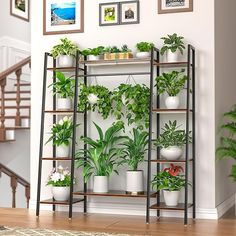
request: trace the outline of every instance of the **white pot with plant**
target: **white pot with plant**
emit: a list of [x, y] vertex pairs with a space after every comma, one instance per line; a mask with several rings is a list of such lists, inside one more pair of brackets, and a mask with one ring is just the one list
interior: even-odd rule
[[148, 138], [148, 132], [144, 131], [142, 131], [139, 129], [133, 128], [132, 138], [127, 136], [126, 140], [123, 144], [124, 148], [123, 152], [124, 154], [122, 158], [123, 158], [122, 164], [124, 163], [128, 165], [129, 169], [126, 173], [126, 192], [133, 195], [142, 194], [144, 191], [143, 170], [138, 169], [138, 165], [143, 162], [144, 162], [144, 157], [147, 150]]
[[152, 181], [152, 185], [153, 189], [158, 190], [162, 190], [164, 195], [164, 199], [166, 206], [174, 207], [178, 205], [179, 201], [179, 198], [181, 189], [185, 187], [185, 183], [186, 183], [184, 175], [179, 174], [184, 169], [180, 166], [176, 166], [172, 164], [171, 164], [169, 168], [166, 168], [162, 171], [155, 175], [153, 180]]
[[[88, 137], [82, 138], [82, 141], [91, 147], [87, 150], [81, 149], [76, 154], [76, 160], [75, 164], [77, 168], [83, 167], [83, 174], [85, 182], [89, 182], [88, 181], [92, 175], [94, 175], [93, 188], [94, 193], [105, 193], [109, 191], [108, 185], [109, 177], [113, 172], [118, 173], [117, 170], [114, 170], [114, 166], [118, 164], [118, 158], [120, 158], [121, 153], [120, 142], [124, 137], [119, 136], [119, 132], [124, 128], [123, 122], [117, 122], [107, 129], [104, 134], [102, 130], [98, 125], [94, 123], [99, 135], [99, 139], [94, 140]], [[86, 158], [83, 157], [86, 151]]]
[[73, 43], [73, 42], [66, 38], [62, 39], [60, 39], [61, 43], [57, 45], [54, 46], [51, 51], [52, 56], [57, 59], [57, 63], [58, 67], [70, 67], [74, 66], [76, 51], [79, 50], [76, 44]]
[[73, 125], [71, 119], [66, 116], [64, 118], [59, 121], [59, 123], [54, 124], [51, 130], [51, 136], [46, 143], [46, 144], [51, 141], [53, 141], [53, 145], [56, 146], [56, 157], [61, 158], [66, 157], [67, 159], [70, 155], [70, 141], [72, 137], [73, 127]]
[[54, 95], [58, 95], [57, 100], [57, 109], [60, 110], [71, 110], [72, 104], [72, 99], [74, 95], [74, 89], [75, 81], [73, 78], [73, 76], [69, 77], [66, 77], [65, 74], [59, 71], [57, 71], [56, 74], [56, 82], [52, 83], [49, 87], [53, 87], [55, 90]]
[[71, 178], [71, 174], [67, 168], [64, 169], [62, 166], [60, 166], [56, 169], [54, 168], [50, 174], [48, 178], [47, 185], [51, 185], [52, 187], [51, 191], [52, 191], [53, 198], [57, 201], [68, 201], [70, 196], [70, 190]]
[[82, 51], [82, 55], [86, 56], [88, 61], [93, 61], [101, 59], [101, 55], [103, 55], [104, 49], [104, 47], [103, 46], [99, 46], [95, 48], [89, 48]]
[[138, 52], [136, 53], [136, 57], [139, 58], [146, 58], [150, 57], [150, 52], [152, 48], [153, 46], [154, 48], [154, 44], [153, 43], [145, 42], [140, 42], [136, 44], [136, 47]]
[[160, 155], [166, 159], [169, 160], [176, 160], [180, 158], [182, 156], [183, 152], [183, 147], [187, 142], [187, 138], [188, 140], [188, 144], [189, 142], [190, 143], [192, 139], [190, 135], [191, 135], [191, 132], [187, 135], [185, 131], [178, 128], [181, 126], [177, 126], [177, 122], [176, 120], [174, 121], [168, 121], [170, 122], [164, 124], [164, 128], [162, 128], [162, 132], [156, 140], [155, 139], [154, 145], [155, 145], [160, 148]]
[[185, 48], [184, 42], [183, 41], [184, 37], [180, 36], [179, 36], [175, 33], [172, 35], [167, 35], [167, 37], [160, 38], [164, 40], [164, 44], [160, 51], [161, 56], [162, 55], [166, 54], [166, 61], [169, 62], [177, 62], [179, 59], [179, 52], [182, 56], [183, 55], [183, 51]]
[[179, 94], [183, 89], [186, 81], [187, 81], [187, 76], [183, 74], [184, 72], [184, 70], [183, 70], [179, 72], [177, 71], [173, 71], [169, 73], [162, 73], [162, 75], [157, 77], [156, 78], [156, 83], [158, 96], [164, 93], [166, 93], [169, 95], [168, 96], [165, 100], [165, 104], [168, 110], [169, 109], [178, 109], [180, 103]]

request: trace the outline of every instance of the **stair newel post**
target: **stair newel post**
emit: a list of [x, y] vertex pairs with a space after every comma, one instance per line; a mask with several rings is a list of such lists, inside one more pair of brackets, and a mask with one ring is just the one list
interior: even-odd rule
[[0, 129], [0, 141], [4, 141], [5, 139], [5, 90], [6, 82], [6, 78], [5, 78], [0, 81], [1, 91], [1, 109], [0, 118], [1, 122]]
[[30, 193], [30, 186], [26, 186], [25, 189], [25, 195], [27, 202], [27, 210], [29, 207]]
[[17, 178], [15, 176], [11, 176], [11, 181], [12, 195], [12, 208], [16, 208], [16, 194], [17, 182]]
[[22, 73], [22, 69], [20, 69], [15, 72], [16, 76], [16, 111], [15, 126], [21, 126], [20, 111], [20, 101], [21, 103], [20, 94], [20, 78]]

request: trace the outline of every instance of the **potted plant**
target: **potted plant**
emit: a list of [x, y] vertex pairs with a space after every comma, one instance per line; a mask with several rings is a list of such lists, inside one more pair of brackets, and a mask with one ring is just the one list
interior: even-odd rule
[[51, 53], [53, 57], [53, 58], [57, 58], [58, 60], [57, 62], [59, 67], [72, 67], [74, 64], [74, 60], [76, 53], [77, 50], [79, 50], [77, 44], [76, 46], [73, 42], [66, 38], [62, 38], [61, 40], [60, 38], [61, 43], [52, 47]]
[[57, 100], [57, 109], [60, 110], [70, 110], [71, 108], [72, 103], [71, 99], [72, 99], [74, 95], [74, 91], [73, 91], [75, 84], [75, 80], [71, 78], [74, 76], [68, 77], [66, 77], [62, 72], [58, 71], [56, 71], [56, 78], [57, 80], [48, 87], [52, 87], [55, 89], [54, 94], [58, 95]]
[[56, 152], [56, 157], [69, 157], [70, 150], [69, 148], [71, 137], [72, 139], [73, 125], [71, 119], [66, 116], [64, 118], [59, 121], [59, 123], [54, 124], [52, 128], [51, 129], [51, 135], [46, 144], [51, 141], [53, 141], [53, 145], [54, 145], [57, 147]]
[[154, 44], [153, 43], [145, 42], [140, 42], [136, 44], [136, 47], [138, 51], [136, 54], [136, 57], [139, 58], [146, 58], [150, 57], [150, 52], [152, 48], [153, 46], [154, 48]]
[[[164, 128], [162, 128], [162, 132], [156, 140], [155, 139], [154, 145], [161, 148], [160, 152], [161, 156], [168, 160], [176, 160], [180, 158], [182, 156], [183, 152], [182, 148], [187, 142], [187, 135], [185, 131], [178, 128], [181, 126], [177, 126], [177, 122], [176, 120], [172, 122], [170, 120], [169, 122], [164, 124]], [[188, 142], [191, 142], [191, 130], [188, 135]]]
[[69, 199], [70, 193], [71, 175], [71, 174], [67, 168], [64, 169], [61, 165], [56, 169], [57, 168], [53, 168], [53, 169], [49, 176], [47, 181], [47, 185], [51, 185], [52, 187], [52, 192], [53, 198], [57, 201], [66, 201]]
[[[223, 114], [224, 118], [226, 118], [223, 123], [220, 127], [220, 129], [222, 132], [221, 140], [221, 144], [216, 150], [217, 159], [221, 160], [227, 158], [231, 158], [235, 160], [236, 160], [236, 137], [235, 139], [236, 131], [236, 105], [234, 105], [232, 109], [229, 111]], [[236, 165], [232, 165], [231, 172], [229, 176], [235, 181], [236, 181]]]
[[126, 59], [133, 58], [133, 55], [131, 49], [130, 50], [126, 44], [124, 44], [121, 48], [121, 52], [119, 54], [119, 59]]
[[126, 192], [132, 194], [140, 194], [144, 192], [143, 175], [143, 170], [138, 170], [138, 165], [143, 162], [144, 162], [144, 156], [147, 150], [148, 138], [148, 132], [140, 130], [140, 129], [133, 128], [133, 130], [132, 137], [126, 137], [126, 141], [121, 145], [124, 146], [122, 161], [122, 165], [124, 163], [128, 165], [129, 169], [126, 173]]
[[178, 61], [178, 53], [176, 52], [180, 52], [182, 55], [185, 48], [183, 40], [185, 38], [181, 36], [179, 36], [175, 33], [171, 35], [167, 35], [167, 37], [163, 37], [160, 39], [164, 40], [164, 44], [160, 51], [161, 55], [164, 55], [166, 52], [167, 61], [170, 62], [174, 62]]
[[112, 46], [114, 47], [106, 47], [104, 50], [104, 60], [115, 60], [119, 58], [119, 53], [121, 52], [119, 48], [116, 46]]
[[92, 61], [101, 59], [100, 58], [100, 57], [103, 53], [104, 48], [103, 46], [99, 46], [95, 48], [89, 48], [82, 51], [82, 55], [87, 56], [87, 60]]
[[102, 130], [95, 122], [94, 124], [98, 132], [99, 136], [97, 140], [92, 139], [88, 137], [81, 137], [85, 144], [89, 145], [89, 148], [87, 150], [81, 149], [76, 154], [76, 160], [75, 164], [77, 168], [83, 167], [83, 174], [85, 182], [88, 182], [89, 178], [94, 174], [93, 190], [94, 192], [101, 193], [108, 192], [108, 179], [110, 175], [114, 172], [118, 174], [118, 172], [114, 168], [118, 163], [118, 158], [120, 157], [122, 150], [119, 146], [120, 141], [124, 138], [118, 134], [124, 128], [124, 124], [122, 122], [118, 122], [109, 127], [104, 134]]
[[162, 171], [155, 175], [152, 181], [152, 185], [153, 189], [158, 190], [163, 190], [165, 204], [168, 206], [176, 206], [178, 205], [180, 192], [183, 187], [185, 187], [185, 180], [184, 175], [180, 175], [180, 172], [184, 169], [180, 166], [176, 166], [172, 164], [171, 164], [169, 168], [166, 168]]
[[168, 109], [176, 109], [179, 107], [180, 101], [178, 95], [184, 87], [185, 83], [187, 80], [187, 76], [182, 74], [184, 73], [184, 70], [183, 70], [179, 72], [177, 71], [173, 71], [169, 73], [162, 73], [162, 75], [157, 77], [156, 78], [157, 93], [160, 95], [166, 92], [168, 95], [168, 96], [165, 100], [165, 104]]

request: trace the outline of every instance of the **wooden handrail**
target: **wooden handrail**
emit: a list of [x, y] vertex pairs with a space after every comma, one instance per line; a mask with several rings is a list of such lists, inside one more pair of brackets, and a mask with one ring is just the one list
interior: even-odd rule
[[8, 76], [14, 72], [18, 71], [20, 69], [24, 66], [30, 63], [31, 62], [31, 58], [30, 56], [26, 58], [14, 65], [4, 71], [0, 73], [0, 81], [4, 79]]

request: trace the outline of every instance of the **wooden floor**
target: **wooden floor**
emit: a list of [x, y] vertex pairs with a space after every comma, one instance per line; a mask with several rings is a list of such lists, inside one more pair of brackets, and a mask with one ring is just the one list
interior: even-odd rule
[[190, 236], [236, 236], [236, 219], [233, 214], [231, 217], [227, 216], [226, 219], [214, 220], [197, 220], [194, 222], [190, 222], [190, 226], [186, 227], [182, 224], [182, 220], [176, 219], [163, 218], [158, 223], [153, 217], [151, 225], [145, 225], [145, 217], [131, 216], [110, 215], [96, 214], [89, 214], [85, 215], [77, 213], [73, 215], [73, 219], [69, 221], [66, 213], [61, 213], [41, 212], [40, 218], [35, 218], [35, 212], [22, 209], [12, 209], [0, 208], [0, 225], [25, 227], [32, 228], [64, 229], [66, 230], [89, 231], [117, 233], [124, 233], [138, 235], [147, 235], [170, 236], [180, 236], [185, 235]]

